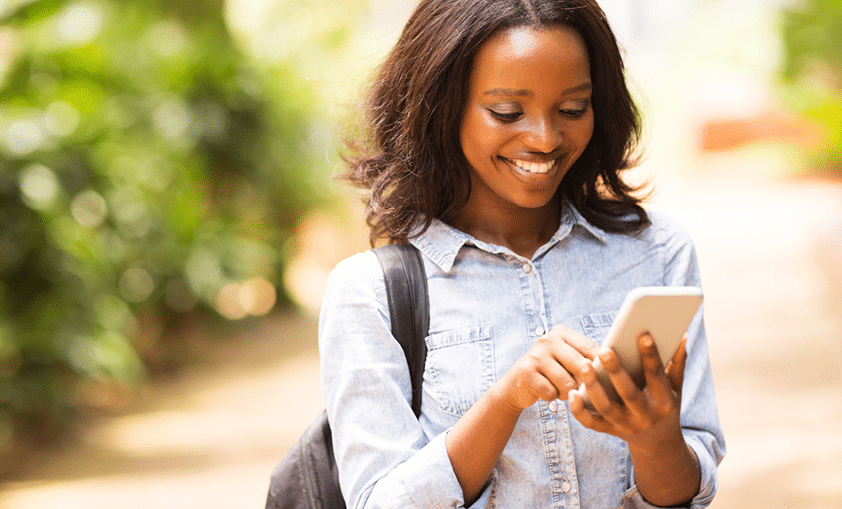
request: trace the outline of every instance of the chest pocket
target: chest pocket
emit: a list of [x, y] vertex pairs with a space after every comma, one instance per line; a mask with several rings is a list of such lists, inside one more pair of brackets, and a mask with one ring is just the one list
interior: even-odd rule
[[494, 349], [492, 339], [492, 328], [487, 325], [432, 334], [426, 338], [428, 350], [425, 367], [425, 375], [430, 383], [435, 400], [442, 411], [459, 417], [476, 402], [492, 385], [495, 377], [494, 362]]
[[604, 344], [608, 331], [613, 322], [616, 313], [598, 313], [600, 314], [580, 315], [580, 321], [582, 328], [584, 334], [589, 338], [600, 345]]

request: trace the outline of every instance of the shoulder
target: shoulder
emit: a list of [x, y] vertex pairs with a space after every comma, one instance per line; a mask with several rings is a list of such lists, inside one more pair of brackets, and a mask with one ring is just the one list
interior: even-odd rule
[[384, 278], [382, 269], [372, 249], [351, 256], [339, 262], [330, 273], [327, 284], [326, 297], [333, 292], [349, 293], [347, 292], [364, 293], [375, 292], [384, 287]]
[[662, 212], [647, 210], [646, 215], [649, 222], [641, 230], [629, 232], [609, 232], [590, 226], [591, 231], [607, 245], [619, 249], [638, 251], [689, 249], [693, 249], [693, 242], [691, 236], [681, 223]]
[[647, 210], [647, 215], [651, 223], [642, 231], [638, 235], [640, 238], [660, 247], [685, 248], [693, 249], [693, 241], [691, 236], [684, 226], [679, 222], [670, 216], [659, 211], [655, 211]]
[[379, 266], [374, 250], [370, 249], [369, 250], [357, 253], [339, 262], [334, 268], [331, 273], [331, 277], [350, 276], [355, 275], [361, 275], [381, 272]]
[[695, 245], [689, 232], [681, 223], [661, 212], [648, 211], [651, 224], [645, 231], [641, 233], [658, 253], [665, 270], [665, 284], [670, 285], [685, 285], [689, 284], [699, 286], [698, 263]]
[[375, 254], [370, 250], [352, 256], [338, 263], [329, 276], [323, 297], [319, 315], [320, 344], [328, 344], [339, 339], [346, 340], [351, 331], [361, 331], [386, 330], [383, 324], [388, 324], [388, 307], [383, 273]]

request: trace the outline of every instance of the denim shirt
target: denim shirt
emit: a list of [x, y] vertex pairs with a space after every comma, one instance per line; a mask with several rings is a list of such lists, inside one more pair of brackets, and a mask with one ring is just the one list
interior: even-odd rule
[[[439, 221], [411, 242], [422, 251], [429, 284], [430, 320], [420, 419], [410, 410], [411, 387], [404, 353], [392, 335], [382, 270], [373, 252], [359, 253], [339, 263], [331, 274], [320, 315], [319, 336], [322, 384], [342, 487], [349, 508], [460, 507], [466, 506], [445, 447], [446, 432], [546, 331], [561, 323], [601, 343], [628, 291], [640, 286], [700, 286], [696, 254], [688, 234], [662, 215], [649, 213], [652, 225], [637, 235], [609, 234], [591, 225], [573, 209], [566, 206], [558, 232], [528, 260], [505, 248], [484, 243]], [[588, 508], [651, 507], [637, 490], [627, 444], [621, 439], [585, 428], [570, 414], [566, 401], [540, 402], [524, 410], [480, 498], [470, 507], [533, 508]], [[681, 423], [685, 439], [697, 455], [701, 468], [701, 488], [690, 507], [701, 508], [710, 504], [717, 487], [717, 467], [726, 450], [718, 416], [701, 310], [688, 330], [688, 355], [682, 394]]]

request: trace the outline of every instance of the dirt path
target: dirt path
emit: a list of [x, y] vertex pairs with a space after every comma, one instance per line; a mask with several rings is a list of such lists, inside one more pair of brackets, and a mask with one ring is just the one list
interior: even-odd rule
[[[706, 319], [722, 420], [730, 452], [720, 468], [721, 488], [713, 509], [778, 508], [836, 509], [842, 506], [842, 186], [779, 180], [735, 180], [731, 178], [663, 181], [653, 207], [665, 210], [687, 226], [697, 243], [706, 294]], [[46, 459], [28, 472], [26, 478], [5, 485], [0, 494], [0, 509], [147, 509], [151, 508], [222, 509], [263, 507], [269, 472], [294, 439], [322, 407], [318, 384], [314, 319], [280, 315], [183, 374], [178, 380], [152, 388], [150, 406], [140, 413], [100, 420], [80, 437], [79, 443]]]

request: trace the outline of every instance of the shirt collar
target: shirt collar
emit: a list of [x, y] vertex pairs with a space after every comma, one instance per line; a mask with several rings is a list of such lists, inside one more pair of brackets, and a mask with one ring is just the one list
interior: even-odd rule
[[577, 225], [582, 227], [602, 243], [607, 242], [608, 236], [606, 232], [588, 222], [575, 207], [566, 203], [562, 211], [561, 222], [559, 229], [555, 236], [557, 240], [561, 240], [569, 234], [573, 227]]
[[[466, 245], [472, 245], [491, 253], [510, 253], [508, 249], [480, 241], [467, 234], [435, 218], [426, 232], [411, 239], [410, 242], [414, 245], [441, 269], [446, 273], [450, 271], [460, 250]], [[572, 206], [565, 206], [562, 211], [560, 226], [550, 242], [538, 251], [536, 255], [543, 253], [555, 244], [568, 236], [576, 225], [580, 226], [604, 244], [607, 240], [607, 235], [603, 230], [592, 225]]]

